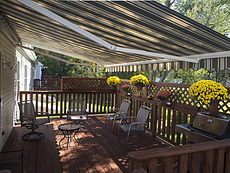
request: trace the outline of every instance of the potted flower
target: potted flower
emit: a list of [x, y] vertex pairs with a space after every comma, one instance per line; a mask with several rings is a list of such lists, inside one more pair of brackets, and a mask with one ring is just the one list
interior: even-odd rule
[[114, 76], [112, 76], [108, 78], [107, 81], [108, 85], [111, 85], [113, 87], [117, 86], [116, 85], [121, 83], [121, 81], [118, 77]]
[[218, 115], [218, 105], [220, 100], [226, 100], [228, 97], [228, 92], [226, 88], [221, 85], [221, 84], [211, 80], [202, 80], [195, 83], [189, 87], [189, 96], [192, 98], [196, 97], [197, 98], [203, 103], [205, 104], [209, 104], [209, 110], [212, 115]]
[[144, 86], [148, 86], [149, 84], [149, 83], [148, 79], [144, 76], [140, 74], [135, 76], [134, 76], [130, 78], [130, 84], [134, 85], [135, 86], [136, 86], [138, 91], [142, 91], [142, 90]]
[[160, 103], [163, 105], [167, 105], [167, 99], [171, 94], [172, 93], [168, 90], [164, 89], [163, 90], [159, 90], [156, 95], [157, 98], [160, 99]]
[[126, 95], [130, 95], [130, 85], [124, 85], [120, 88], [125, 92]]

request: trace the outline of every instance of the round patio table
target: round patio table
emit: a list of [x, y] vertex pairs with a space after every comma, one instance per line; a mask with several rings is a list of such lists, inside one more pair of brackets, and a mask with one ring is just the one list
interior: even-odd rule
[[75, 124], [71, 123], [69, 124], [62, 124], [58, 126], [58, 130], [59, 130], [63, 133], [64, 137], [59, 141], [59, 146], [61, 142], [61, 141], [65, 139], [66, 137], [67, 139], [67, 148], [68, 150], [68, 145], [70, 141], [71, 143], [71, 135], [72, 135], [74, 139], [78, 142], [78, 146], [79, 144], [79, 140], [75, 137], [77, 136], [75, 136], [78, 131], [82, 128], [84, 128], [84, 127], [78, 124]]

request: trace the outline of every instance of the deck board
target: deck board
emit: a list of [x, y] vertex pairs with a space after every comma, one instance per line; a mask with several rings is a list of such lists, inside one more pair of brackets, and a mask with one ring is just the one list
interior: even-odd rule
[[153, 145], [151, 147], [145, 135], [142, 135], [142, 140], [138, 134], [133, 133], [130, 135], [129, 150], [126, 149], [126, 142], [127, 134], [120, 130], [120, 140], [117, 139], [118, 123], [115, 126], [114, 135], [112, 132], [112, 122], [108, 121], [105, 129], [104, 124], [104, 116], [91, 116], [88, 121], [80, 123], [87, 128], [85, 131], [78, 132], [76, 135], [80, 142], [80, 146], [73, 138], [67, 150], [66, 145], [67, 140], [64, 139], [59, 147], [59, 142], [63, 137], [62, 133], [57, 129], [60, 124], [70, 123], [63, 119], [51, 119], [50, 123], [42, 126], [36, 130], [45, 134], [45, 138], [35, 141], [22, 141], [21, 136], [30, 131], [24, 127], [15, 126], [2, 151], [8, 151], [24, 149], [23, 164], [23, 172], [34, 173], [48, 172], [51, 173], [68, 173], [104, 172], [128, 172], [128, 164], [129, 164], [127, 155], [130, 151], [154, 148], [169, 147], [169, 145], [157, 138], [150, 138]]

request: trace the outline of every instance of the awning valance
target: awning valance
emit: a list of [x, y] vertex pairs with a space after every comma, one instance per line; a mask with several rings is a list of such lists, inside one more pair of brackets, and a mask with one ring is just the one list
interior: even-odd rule
[[230, 57], [226, 58], [222, 58], [204, 59], [199, 61], [199, 63], [184, 62], [180, 61], [172, 62], [159, 63], [151, 64], [143, 64], [137, 65], [121, 66], [111, 67], [106, 69], [106, 72], [123, 72], [147, 71], [151, 71], [151, 70], [155, 71], [159, 70], [160, 71], [164, 71], [164, 70], [168, 71], [172, 70], [172, 69], [176, 71], [180, 69], [186, 70], [190, 69], [197, 70], [201, 68], [208, 70], [214, 69], [223, 70], [227, 68], [230, 68]]

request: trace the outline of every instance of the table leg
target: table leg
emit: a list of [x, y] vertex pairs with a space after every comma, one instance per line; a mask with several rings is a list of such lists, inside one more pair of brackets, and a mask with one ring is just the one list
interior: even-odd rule
[[80, 130], [77, 130], [73, 135], [74, 138], [78, 143], [79, 146], [80, 141], [77, 139], [75, 135], [76, 135], [76, 133]]
[[65, 135], [64, 131], [61, 130], [61, 132], [62, 132], [64, 136], [59, 142], [59, 146], [60, 146], [60, 142], [66, 137], [66, 133]]

